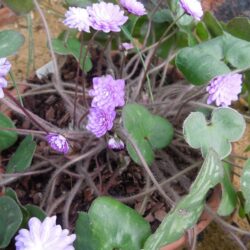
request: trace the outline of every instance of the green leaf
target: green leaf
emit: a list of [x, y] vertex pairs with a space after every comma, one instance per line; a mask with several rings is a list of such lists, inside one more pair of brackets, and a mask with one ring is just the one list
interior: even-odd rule
[[250, 43], [244, 40], [239, 39], [232, 36], [228, 34], [227, 33], [224, 37], [225, 44], [224, 47], [224, 52], [225, 60], [229, 63], [236, 68], [241, 69], [242, 69], [246, 68], [250, 66], [249, 57], [250, 59]]
[[236, 207], [237, 203], [237, 194], [231, 182], [231, 166], [228, 164], [224, 163], [223, 165], [224, 169], [224, 177], [222, 183], [222, 199], [219, 207], [217, 213], [221, 216], [228, 216], [233, 212]]
[[68, 6], [72, 6], [77, 7], [85, 8], [93, 3], [97, 2], [94, 0], [65, 0], [65, 1]]
[[5, 57], [7, 57], [16, 54], [21, 47], [24, 43], [25, 39], [23, 35], [20, 33], [16, 31], [12, 30], [3, 30], [5, 31], [0, 31], [0, 58]]
[[25, 204], [25, 209], [28, 211], [29, 215], [29, 217], [35, 217], [42, 221], [46, 218], [46, 213], [39, 207], [35, 205], [31, 204], [27, 204], [26, 206]]
[[[152, 163], [154, 159], [154, 154], [153, 149], [158, 149], [163, 148], [169, 144], [172, 140], [173, 136], [173, 128], [171, 124], [165, 119], [159, 116], [152, 115], [147, 109], [140, 105], [136, 104], [127, 104], [123, 109], [122, 117], [123, 121], [123, 125], [137, 145], [148, 164]], [[140, 164], [140, 160], [131, 144], [127, 140], [127, 149], [131, 157], [136, 163]]]
[[16, 142], [18, 136], [16, 132], [14, 131], [10, 131], [2, 129], [1, 128], [15, 128], [15, 127], [12, 121], [2, 113], [0, 112], [0, 152], [3, 150], [7, 149], [11, 146]]
[[225, 158], [230, 154], [231, 150], [231, 142], [237, 141], [241, 138], [245, 130], [246, 124], [244, 119], [240, 113], [233, 109], [229, 108], [216, 108], [212, 113], [211, 117], [211, 121], [207, 121], [204, 115], [200, 112], [194, 112], [189, 115], [185, 120], [183, 126], [183, 130], [184, 136], [188, 144], [192, 147], [198, 149], [199, 147], [204, 158], [206, 156], [210, 148], [212, 148], [217, 152], [221, 159]]
[[206, 83], [216, 76], [226, 74], [230, 72], [229, 68], [223, 61], [217, 60], [214, 56], [207, 53], [201, 54], [201, 50], [196, 50], [192, 48], [185, 48], [179, 52], [176, 58], [176, 65], [186, 78], [189, 81], [195, 85], [200, 85]]
[[7, 187], [9, 188], [6, 188], [5, 192], [5, 196], [7, 196], [13, 199], [17, 204], [21, 210], [23, 219], [22, 218], [22, 222], [21, 227], [25, 227], [26, 226], [28, 221], [30, 217], [30, 215], [28, 211], [20, 202], [15, 191], [11, 188]]
[[75, 230], [77, 238], [74, 244], [76, 250], [99, 250], [101, 249], [99, 239], [98, 237], [94, 237], [91, 226], [92, 226], [91, 223], [90, 219], [87, 213], [83, 212], [78, 213], [78, 217], [76, 223], [76, 228]]
[[177, 240], [183, 236], [187, 230], [196, 224], [204, 208], [207, 192], [217, 184], [222, 181], [223, 177], [223, 168], [218, 156], [213, 150], [210, 150], [207, 156], [195, 181], [191, 187], [189, 194], [183, 198], [177, 205], [164, 219], [154, 234], [151, 235], [147, 240], [144, 246], [144, 250], [159, 250], [160, 248]]
[[23, 1], [17, 0], [3, 0], [1, 1], [16, 13], [19, 14], [26, 14], [33, 10], [34, 6], [33, 1], [31, 0], [21, 0]]
[[176, 57], [176, 65], [181, 72], [182, 72], [186, 79], [195, 85], [200, 85], [208, 82], [214, 77], [219, 75], [223, 75], [231, 72], [231, 69], [245, 70], [250, 67], [250, 42], [234, 37], [226, 32], [221, 36], [200, 44], [191, 48], [185, 48], [180, 50]]
[[36, 144], [33, 140], [32, 136], [30, 135], [29, 135], [25, 137], [25, 138], [20, 144], [8, 163], [6, 171], [8, 173], [20, 172], [24, 172], [26, 169], [30, 167], [36, 148]]
[[154, 15], [152, 17], [152, 21], [156, 23], [159, 23], [172, 22], [173, 20], [172, 14], [170, 10], [168, 9], [163, 9], [156, 11]]
[[150, 234], [150, 227], [149, 223], [144, 220], [136, 211], [129, 207], [112, 198], [108, 197], [98, 197], [92, 204], [88, 212], [91, 223], [92, 229], [94, 236], [98, 238], [100, 242], [101, 248], [100, 250], [109, 250], [113, 249], [130, 250], [141, 250], [146, 239]]
[[226, 26], [226, 31], [233, 35], [234, 36], [245, 40], [250, 41], [250, 33], [245, 31], [249, 31], [250, 29], [250, 22], [249, 18], [245, 17], [237, 17], [231, 20], [230, 20]]
[[210, 39], [210, 35], [205, 24], [203, 23], [205, 22], [199, 22], [196, 26], [196, 28], [195, 28], [197, 36], [199, 37], [201, 41], [205, 41]]
[[4, 248], [8, 246], [10, 242], [10, 241], [15, 234], [21, 224], [22, 220], [22, 214], [20, 209], [16, 203], [12, 198], [4, 196], [5, 197], [0, 197], [0, 248]]
[[250, 176], [250, 159], [248, 159], [245, 164], [241, 178], [240, 185], [241, 190], [245, 199], [245, 212], [247, 215], [250, 211], [250, 180], [249, 182]]
[[203, 20], [207, 27], [207, 28], [213, 37], [219, 36], [223, 34], [223, 29], [220, 23], [211, 12], [205, 12], [205, 14], [203, 16]]
[[[80, 41], [74, 38], [70, 38], [65, 42], [59, 39], [53, 39], [52, 41], [52, 45], [54, 50], [57, 54], [64, 55], [73, 55], [78, 62], [79, 62], [80, 57], [81, 45]], [[82, 70], [84, 69], [85, 73], [90, 71], [92, 68], [93, 67], [92, 62], [89, 56], [87, 55], [85, 62], [85, 65], [82, 64], [84, 63], [83, 61], [85, 56], [86, 50], [83, 45], [82, 50], [81, 62], [80, 66]]]

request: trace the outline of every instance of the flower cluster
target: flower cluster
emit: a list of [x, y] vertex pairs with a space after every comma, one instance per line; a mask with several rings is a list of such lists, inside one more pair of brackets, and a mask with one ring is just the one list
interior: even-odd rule
[[21, 229], [18, 234], [15, 238], [16, 242], [15, 244], [17, 250], [74, 250], [73, 243], [76, 239], [76, 235], [74, 234], [69, 235], [69, 230], [65, 229], [63, 230], [60, 225], [56, 225], [56, 216], [51, 217], [46, 217], [42, 223], [37, 217], [33, 217], [28, 221], [29, 230], [25, 229]]
[[128, 19], [128, 17], [124, 15], [124, 11], [120, 9], [119, 5], [116, 5], [112, 3], [99, 2], [101, 3], [96, 3], [86, 9], [78, 7], [72, 7], [66, 12], [65, 17], [64, 24], [71, 28], [75, 28], [81, 31], [90, 32], [90, 27], [94, 28], [93, 29], [107, 33], [111, 31], [118, 32], [122, 29], [120, 28]]
[[125, 82], [123, 79], [119, 79], [115, 80], [110, 74], [105, 76], [97, 77], [93, 78], [93, 89], [89, 90], [89, 95], [94, 98], [92, 100], [90, 112], [88, 116], [88, 123], [86, 128], [93, 133], [98, 137], [102, 136], [108, 131], [112, 129], [114, 120], [116, 115], [115, 108], [124, 106], [125, 102], [124, 100], [125, 96], [125, 92], [124, 90], [125, 86]]
[[69, 145], [66, 138], [63, 136], [59, 134], [53, 133], [49, 133], [46, 137], [46, 139], [51, 148], [60, 153], [67, 154], [69, 150]]
[[194, 18], [199, 21], [202, 17], [203, 16], [203, 12], [202, 7], [200, 1], [196, 0], [180, 0], [180, 4], [181, 6], [187, 14], [191, 15]]
[[207, 102], [209, 104], [210, 104], [214, 101], [217, 106], [221, 106], [225, 107], [230, 105], [232, 101], [236, 101], [238, 99], [238, 95], [240, 94], [242, 86], [242, 75], [237, 73], [235, 74], [229, 74], [215, 77], [215, 78], [211, 80], [207, 88], [206, 89], [209, 95]]
[[[124, 15], [124, 11], [119, 7], [121, 6], [111, 3], [99, 2], [101, 3], [95, 3], [85, 9], [78, 7], [70, 7], [68, 11], [67, 11], [65, 15], [65, 20], [62, 22], [70, 28], [74, 28], [81, 32], [90, 32], [90, 27], [98, 31], [102, 31], [106, 33], [113, 32], [120, 32], [122, 24], [125, 24], [128, 19], [128, 17]], [[130, 12], [136, 15], [141, 16], [146, 14], [146, 11], [142, 3], [141, 3], [136, 0], [120, 0], [121, 5]]]
[[9, 71], [10, 71], [11, 65], [9, 61], [5, 58], [0, 58], [0, 98], [3, 98], [4, 96], [3, 88], [6, 88], [7, 86], [7, 80], [5, 78]]

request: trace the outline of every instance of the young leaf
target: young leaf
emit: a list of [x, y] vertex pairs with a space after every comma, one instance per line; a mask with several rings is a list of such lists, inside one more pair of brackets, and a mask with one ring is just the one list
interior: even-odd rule
[[20, 33], [16, 31], [12, 30], [3, 30], [5, 31], [0, 31], [0, 58], [5, 57], [7, 57], [16, 54], [21, 47], [24, 43], [24, 36]]
[[16, 13], [19, 14], [26, 14], [30, 12], [34, 7], [33, 1], [31, 0], [21, 0], [23, 1], [17, 0], [2, 0], [4, 4], [5, 4]]
[[98, 197], [92, 204], [88, 212], [91, 223], [92, 229], [94, 236], [100, 240], [101, 250], [119, 249], [126, 250], [141, 250], [146, 239], [150, 234], [150, 227], [149, 223], [144, 220], [136, 211], [129, 207], [112, 198], [108, 197]]
[[246, 214], [250, 212], [250, 180], [249, 182], [250, 176], [250, 158], [246, 161], [241, 178], [240, 184], [241, 190], [245, 199], [245, 212]]
[[146, 242], [143, 249], [146, 250], [158, 250], [165, 245], [169, 244], [181, 238], [184, 233], [191, 227], [196, 224], [204, 208], [206, 196], [208, 191], [223, 180], [223, 168], [218, 156], [217, 153], [212, 150], [210, 150], [207, 156], [195, 181], [191, 187], [189, 194], [182, 199], [177, 205], [174, 210], [169, 213], [164, 219], [154, 234], [149, 237]]
[[188, 144], [192, 147], [197, 149], [200, 148], [203, 156], [206, 156], [210, 148], [213, 148], [219, 155], [221, 159], [225, 158], [230, 154], [231, 150], [231, 142], [239, 140], [242, 136], [245, 130], [246, 124], [244, 119], [240, 113], [233, 109], [229, 108], [216, 108], [212, 113], [211, 117], [211, 121], [207, 121], [204, 115], [200, 112], [194, 112], [189, 115], [185, 120], [183, 126], [183, 130], [184, 136]]
[[[152, 115], [147, 109], [140, 105], [136, 104], [128, 104], [123, 108], [122, 117], [124, 126], [130, 135], [137, 145], [148, 164], [152, 163], [154, 159], [154, 154], [153, 149], [158, 149], [166, 147], [171, 141], [173, 137], [173, 128], [171, 124], [165, 119], [159, 116]], [[132, 146], [128, 141], [127, 143], [127, 149], [131, 157], [136, 163], [140, 164], [140, 160]]]
[[29, 168], [33, 158], [36, 148], [36, 144], [33, 140], [32, 136], [30, 135], [28, 135], [20, 144], [8, 163], [6, 171], [8, 173], [20, 172], [24, 172], [27, 168]]
[[0, 198], [0, 248], [4, 248], [8, 246], [10, 242], [10, 241], [15, 234], [21, 224], [22, 220], [22, 213], [19, 207], [13, 199], [9, 197], [5, 196], [1, 197]]
[[[2, 113], [0, 112], [0, 152], [8, 148], [14, 144], [16, 142], [17, 138], [17, 133], [14, 131], [10, 131], [2, 129], [1, 128], [15, 128], [15, 127], [12, 121]], [[1, 45], [1, 41], [0, 43]]]

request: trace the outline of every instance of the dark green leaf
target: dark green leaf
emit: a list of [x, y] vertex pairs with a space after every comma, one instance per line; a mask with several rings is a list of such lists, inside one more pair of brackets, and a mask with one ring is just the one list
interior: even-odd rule
[[22, 220], [22, 214], [20, 209], [16, 203], [12, 198], [5, 196], [4, 197], [0, 197], [0, 248], [4, 248], [8, 246], [10, 242], [10, 241], [15, 234], [21, 224]]
[[215, 37], [219, 36], [223, 34], [223, 29], [220, 23], [211, 12], [205, 12], [204, 17], [203, 15], [203, 20], [207, 27], [207, 28], [212, 36]]
[[14, 131], [10, 131], [2, 129], [1, 128], [15, 128], [15, 127], [12, 121], [2, 113], [0, 112], [0, 152], [8, 148], [14, 144], [16, 142], [17, 138], [17, 133]]
[[176, 65], [186, 78], [189, 81], [195, 85], [200, 85], [208, 82], [216, 76], [225, 74], [230, 72], [229, 67], [225, 63], [221, 61], [216, 59], [213, 55], [206, 53], [201, 54], [201, 51], [193, 48], [185, 48], [179, 52], [176, 58]]
[[101, 247], [101, 250], [121, 249], [124, 250], [139, 250], [143, 248], [143, 245], [146, 239], [150, 234], [150, 227], [149, 223], [144, 220], [136, 211], [112, 198], [108, 197], [98, 197], [92, 204], [88, 212], [91, 223], [93, 233], [95, 237], [99, 238]]
[[245, 40], [250, 41], [250, 31], [249, 33], [250, 27], [250, 23], [249, 18], [245, 17], [237, 17], [228, 22], [228, 23], [226, 26], [226, 28], [227, 32], [228, 32], [234, 36]]
[[72, 6], [77, 7], [85, 8], [93, 3], [97, 2], [94, 0], [65, 0], [65, 1], [68, 6]]
[[[168, 145], [171, 141], [173, 137], [173, 128], [171, 124], [165, 119], [159, 116], [155, 116], [150, 113], [147, 109], [140, 105], [136, 104], [127, 104], [123, 109], [122, 117], [124, 126], [135, 142], [148, 164], [152, 163], [154, 159], [154, 154], [153, 149], [159, 149], [164, 147]], [[131, 157], [136, 163], [140, 164], [140, 160], [131, 144], [127, 140], [127, 148], [129, 153]]]
[[196, 33], [200, 40], [203, 41], [209, 40], [210, 36], [210, 35], [205, 24], [203, 23], [205, 22], [199, 22], [196, 27]]
[[28, 212], [30, 217], [35, 217], [42, 221], [45, 219], [46, 215], [46, 213], [39, 207], [35, 205], [30, 204], [26, 204], [28, 205], [25, 205], [25, 207]]
[[76, 240], [74, 244], [76, 250], [101, 250], [101, 249], [98, 237], [94, 237], [91, 226], [92, 225], [89, 217], [87, 213], [83, 212], [80, 212], [78, 215], [77, 221], [76, 223], [76, 227], [75, 231], [77, 236]]
[[26, 14], [30, 12], [34, 7], [33, 1], [31, 0], [3, 0], [1, 1], [16, 13], [19, 14]]
[[168, 9], [163, 9], [156, 11], [154, 15], [152, 17], [152, 21], [156, 23], [159, 23], [172, 22], [173, 20], [172, 14], [170, 10]]
[[30, 135], [29, 135], [21, 142], [16, 151], [12, 156], [9, 162], [8, 161], [7, 170], [6, 168], [7, 173], [22, 172], [23, 172], [28, 168], [30, 167], [36, 148], [36, 144], [33, 140], [32, 136]]
[[0, 32], [0, 58], [5, 57], [7, 57], [16, 54], [21, 47], [24, 43], [24, 36], [20, 33], [16, 31], [12, 30], [5, 30]]

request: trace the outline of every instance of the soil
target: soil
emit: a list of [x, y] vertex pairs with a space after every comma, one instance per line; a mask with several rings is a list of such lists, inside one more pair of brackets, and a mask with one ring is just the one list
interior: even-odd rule
[[[146, 184], [143, 175], [139, 167], [132, 166], [117, 178], [108, 171], [104, 170], [100, 167], [100, 173], [98, 169], [92, 172], [93, 178], [98, 180], [98, 176], [101, 172], [102, 179], [105, 181], [101, 184], [101, 189], [115, 196], [128, 196], [138, 192]], [[55, 112], [55, 110], [60, 110], [61, 105], [60, 100], [57, 95], [44, 95], [38, 99], [26, 98], [25, 100], [27, 105], [38, 114], [58, 126], [64, 127], [68, 122], [66, 113]], [[239, 249], [229, 237], [213, 222], [205, 232], [198, 236], [198, 250], [234, 250]], [[42, 179], [40, 176], [36, 178], [23, 178], [21, 182], [17, 183], [15, 187], [21, 200], [25, 203], [30, 202], [34, 204], [39, 204], [42, 198], [44, 183], [46, 183], [46, 175]], [[39, 17], [37, 14], [32, 13], [33, 16], [35, 52], [35, 69], [39, 68], [50, 61], [50, 55], [47, 48], [47, 43], [46, 36]], [[166, 213], [167, 208], [159, 195], [155, 193], [151, 198], [144, 214], [154, 229], [159, 225]], [[28, 57], [28, 43], [26, 42], [20, 53], [10, 59], [17, 80], [26, 79], [26, 65]], [[75, 199], [85, 201], [73, 206], [71, 214], [75, 214], [79, 210], [87, 210], [93, 198], [93, 193], [89, 188], [85, 188]], [[46, 15], [53, 36], [56, 37], [63, 29], [63, 25], [58, 17], [50, 13], [47, 8]], [[15, 29], [20, 31], [28, 41], [27, 23], [25, 17], [19, 17], [15, 23], [3, 26], [6, 29]], [[239, 143], [235, 144], [235, 154], [241, 155], [248, 144], [250, 140], [248, 126], [248, 131], [243, 139]], [[60, 191], [62, 193], [72, 188], [72, 182], [71, 178], [62, 176], [64, 184], [61, 186]], [[63, 16], [64, 9], [58, 7], [62, 1], [49, 0], [44, 3], [50, 2], [52, 8], [57, 10], [59, 15]], [[31, 124], [27, 123], [19, 117], [16, 118], [23, 128], [32, 128]], [[48, 149], [42, 141], [37, 150], [44, 153]], [[142, 203], [135, 202], [132, 206], [139, 211]], [[113, 168], [114, 174], [117, 168]], [[43, 85], [43, 82], [38, 83]], [[234, 219], [237, 224], [237, 219]], [[216, 8], [221, 5], [218, 4]], [[63, 212], [59, 210], [58, 213]], [[249, 224], [247, 229], [249, 230]]]

